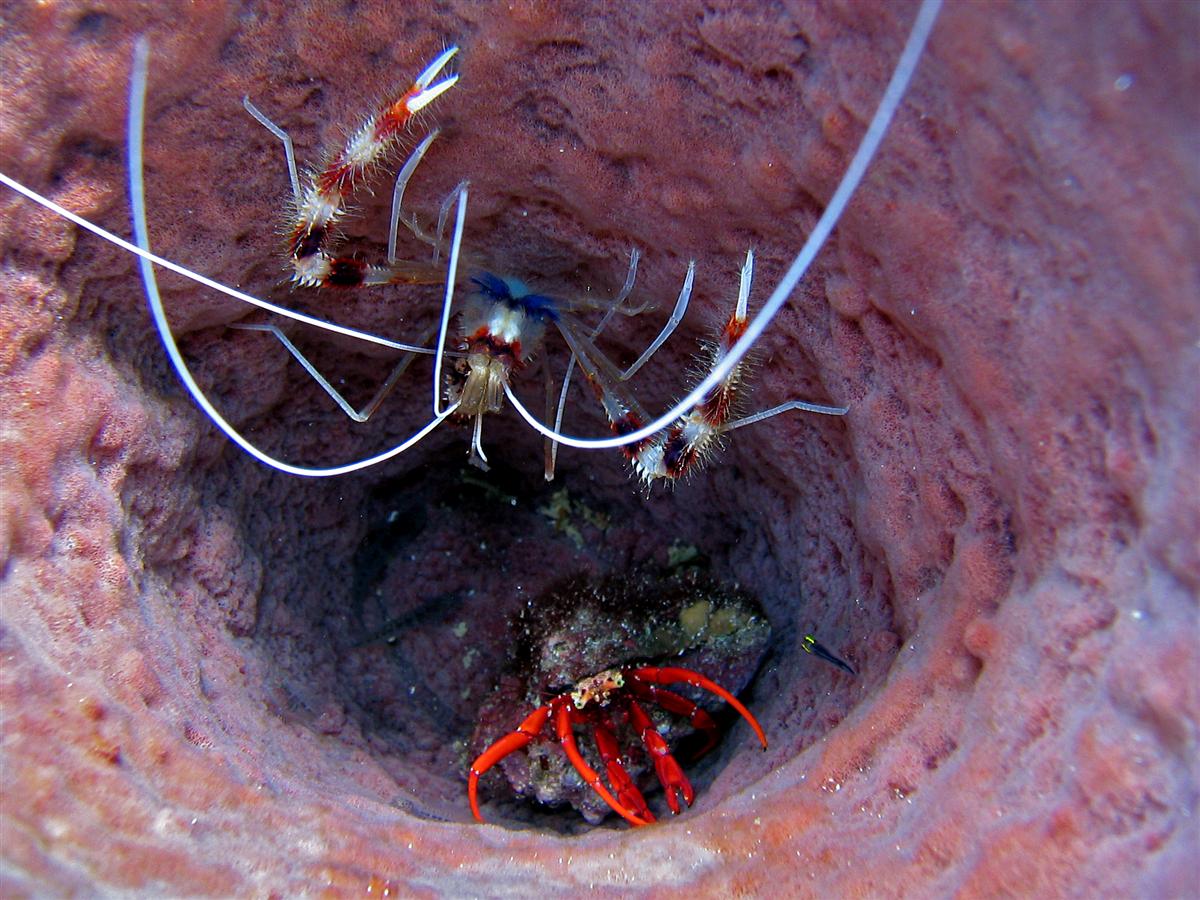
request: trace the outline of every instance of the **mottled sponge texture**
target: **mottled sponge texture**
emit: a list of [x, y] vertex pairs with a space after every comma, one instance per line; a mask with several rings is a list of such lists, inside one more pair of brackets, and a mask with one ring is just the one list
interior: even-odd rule
[[[397, 462], [340, 480], [302, 480], [266, 470], [220, 436], [187, 398], [158, 344], [132, 258], [5, 189], [0, 190], [0, 704], [0, 894], [417, 895], [614, 894], [827, 896], [1178, 896], [1196, 889], [1198, 712], [1200, 211], [1198, 6], [1188, 2], [947, 4], [881, 152], [817, 263], [756, 349], [747, 412], [797, 397], [851, 407], [844, 419], [790, 413], [735, 433], [711, 466], [673, 489], [640, 490], [617, 452], [561, 451], [556, 482], [542, 480], [542, 441], [509, 410], [485, 423], [488, 474], [466, 466], [469, 428], [449, 423]], [[668, 315], [689, 260], [697, 260], [696, 294], [682, 327], [630, 386], [654, 410], [688, 386], [698, 345], [728, 314], [747, 247], [759, 254], [751, 307], [760, 305], [828, 202], [888, 80], [916, 10], [914, 2], [437, 3], [14, 2], [0, 11], [0, 169], [117, 233], [128, 235], [124, 125], [132, 39], [151, 40], [146, 152], [151, 242], [160, 254], [268, 299], [398, 339], [421, 340], [439, 311], [436, 286], [335, 293], [289, 289], [281, 253], [289, 192], [280, 144], [242, 110], [245, 95], [292, 134], [301, 163], [317, 162], [361, 116], [454, 42], [461, 82], [423, 114], [411, 138], [442, 128], [405, 201], [427, 223], [457, 181], [472, 181], [463, 273], [487, 268], [555, 297], [612, 298], [624, 280], [630, 247], [644, 251], [633, 304], [651, 307], [613, 322], [599, 342], [618, 364], [631, 363]], [[558, 580], [681, 565], [754, 596], [771, 621], [771, 646], [742, 695], [768, 733], [768, 751], [735, 719], [718, 748], [690, 771], [698, 799], [683, 817], [636, 830], [613, 818], [590, 830], [569, 807], [521, 817], [499, 778], [488, 783], [486, 827], [473, 823], [464, 794], [473, 733], [513, 649], [509, 620]], [[229, 328], [265, 315], [164, 273], [164, 300], [188, 361], [221, 410], [265, 448], [295, 463], [334, 464], [384, 449], [428, 420], [431, 366], [418, 360], [374, 419], [350, 423], [268, 334]], [[388, 373], [395, 355], [294, 326], [291, 336], [359, 404]], [[367, 260], [384, 256], [390, 187], [383, 171], [343, 224], [345, 247]], [[544, 369], [561, 378], [568, 351], [550, 338], [517, 385], [532, 410], [545, 410]], [[576, 435], [606, 433], [590, 392], [576, 385], [564, 423]], [[808, 632], [857, 669], [855, 678], [803, 651]]]

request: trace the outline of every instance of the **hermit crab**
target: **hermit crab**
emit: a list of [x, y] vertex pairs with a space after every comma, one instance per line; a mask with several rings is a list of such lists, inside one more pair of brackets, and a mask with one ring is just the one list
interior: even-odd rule
[[[771, 627], [761, 606], [749, 594], [722, 584], [697, 567], [663, 571], [650, 569], [604, 577], [581, 575], [560, 582], [529, 603], [511, 620], [512, 648], [509, 667], [498, 675], [496, 688], [483, 705], [472, 745], [474, 762], [468, 768], [468, 796], [473, 814], [482, 821], [481, 795], [501, 805], [508, 818], [540, 818], [547, 809], [572, 807], [594, 826], [614, 811], [634, 826], [654, 822], [652, 788], [662, 785], [667, 807], [676, 814], [692, 804], [696, 792], [683, 767], [716, 749], [722, 736], [740, 740], [737, 715], [749, 724], [763, 748], [768, 738], [750, 710], [733, 695], [751, 681], [770, 643]], [[702, 780], [712, 778], [712, 766], [695, 771]], [[557, 818], [549, 826], [573, 828], [571, 821]], [[513, 794], [537, 805], [509, 802]], [[497, 770], [509, 784], [503, 789]]]
[[[733, 694], [751, 683], [770, 646], [772, 630], [762, 606], [748, 593], [718, 582], [699, 566], [665, 570], [647, 569], [604, 577], [581, 575], [562, 581], [528, 604], [511, 620], [512, 647], [509, 667], [499, 675], [496, 688], [481, 709], [467, 779], [468, 800], [475, 819], [484, 821], [480, 788], [512, 818], [537, 818], [545, 808], [572, 807], [594, 826], [614, 811], [635, 827], [656, 821], [651, 790], [661, 785], [668, 810], [677, 815], [692, 805], [697, 793], [683, 768], [713, 752], [724, 736], [736, 742], [747, 738], [736, 726], [740, 715], [765, 750], [768, 736], [752, 712]], [[854, 670], [809, 634], [800, 642], [804, 650], [853, 675]], [[712, 779], [712, 765], [695, 771], [701, 779]], [[509, 803], [511, 795], [535, 801], [537, 805]], [[497, 769], [509, 784], [501, 789]], [[558, 819], [544, 824], [564, 827]]]
[[[689, 808], [694, 800], [694, 789], [641, 703], [653, 703], [671, 712], [688, 718], [691, 726], [703, 732], [706, 742], [697, 755], [702, 755], [716, 746], [718, 731], [713, 718], [695, 703], [665, 687], [679, 682], [716, 694], [734, 707], [753, 729], [765, 750], [768, 742], [758, 720], [739, 700], [719, 685], [697, 672], [677, 667], [636, 666], [605, 671], [583, 679], [529, 715], [514, 731], [495, 742], [476, 759], [470, 770], [468, 788], [470, 804], [476, 820], [483, 822], [477, 797], [479, 777], [506, 756], [521, 749], [540, 736], [552, 717], [555, 736], [580, 777], [616, 812], [636, 827], [656, 821], [644, 797], [624, 766], [613, 725], [618, 716], [638, 734], [661, 782], [671, 811], [678, 815], [682, 810], [680, 799]], [[574, 734], [575, 725], [590, 725], [599, 757], [604, 766], [613, 792], [605, 787], [600, 776], [581, 755]]]

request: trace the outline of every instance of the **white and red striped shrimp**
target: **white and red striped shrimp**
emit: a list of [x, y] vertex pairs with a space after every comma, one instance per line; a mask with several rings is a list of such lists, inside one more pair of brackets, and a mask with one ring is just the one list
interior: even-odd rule
[[[61, 216], [140, 257], [141, 274], [158, 331], [174, 367], [198, 405], [222, 432], [254, 457], [279, 471], [308, 476], [332, 476], [363, 469], [400, 455], [454, 414], [475, 419], [471, 458], [484, 462], [480, 442], [483, 414], [499, 410], [504, 395], [524, 420], [553, 444], [589, 450], [623, 448], [643, 480], [678, 477], [696, 468], [729, 431], [793, 408], [840, 415], [845, 409], [793, 401], [744, 418], [733, 418], [746, 357], [812, 263], [857, 188], [888, 127], [919, 60], [942, 0], [923, 0], [907, 42], [879, 106], [843, 178], [801, 250], [758, 314], [749, 319], [747, 307], [753, 256], [743, 268], [738, 303], [706, 360], [707, 374], [669, 410], [654, 419], [636, 401], [623, 383], [653, 354], [677, 324], [690, 289], [691, 271], [671, 322], [631, 368], [621, 372], [593, 343], [600, 330], [584, 327], [575, 313], [597, 306], [550, 301], [509, 279], [476, 279], [479, 290], [460, 319], [462, 354], [446, 350], [468, 195], [465, 181], [445, 202], [436, 239], [425, 236], [415, 224], [403, 223], [434, 247], [433, 263], [397, 262], [394, 249], [402, 189], [434, 137], [429, 135], [408, 158], [397, 180], [387, 265], [372, 266], [332, 253], [332, 228], [345, 210], [345, 199], [398, 145], [397, 139], [416, 113], [455, 84], [457, 75], [433, 83], [457, 49], [448, 49], [421, 74], [406, 93], [370, 118], [301, 190], [290, 143], [285, 134], [247, 102], [247, 109], [286, 144], [295, 207], [288, 251], [293, 280], [305, 286], [354, 287], [397, 282], [445, 281], [441, 326], [435, 348], [404, 343], [307, 316], [222, 285], [150, 252], [147, 234], [141, 156], [148, 47], [138, 42], [130, 94], [129, 173], [135, 244], [104, 230], [0, 173], [0, 182]], [[317, 328], [403, 351], [434, 355], [433, 417], [404, 441], [374, 456], [337, 466], [319, 468], [299, 466], [271, 457], [239, 432], [219, 413], [192, 377], [167, 323], [152, 267], [161, 266], [249, 304]], [[514, 395], [511, 376], [527, 363], [549, 324], [556, 326], [599, 398], [614, 433], [612, 437], [582, 438], [560, 432], [562, 401], [554, 427], [539, 421]], [[365, 411], [356, 413], [274, 325], [254, 325], [275, 334], [347, 413], [360, 420], [369, 416], [405, 366], [403, 360]], [[435, 264], [442, 249], [441, 225], [452, 205], [457, 208], [444, 277]], [[444, 357], [456, 357], [445, 404], [441, 374]], [[625, 289], [609, 314], [627, 297], [636, 265], [636, 254]]]

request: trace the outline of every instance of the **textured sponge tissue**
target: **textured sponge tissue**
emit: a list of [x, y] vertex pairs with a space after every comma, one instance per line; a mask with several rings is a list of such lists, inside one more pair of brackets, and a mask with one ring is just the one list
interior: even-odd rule
[[[638, 490], [618, 453], [561, 450], [557, 480], [542, 480], [542, 440], [508, 411], [485, 422], [488, 474], [466, 466], [469, 429], [449, 423], [399, 461], [344, 479], [309, 481], [267, 471], [221, 437], [186, 397], [158, 344], [130, 256], [0, 188], [0, 598], [0, 894], [425, 895], [602, 894], [832, 896], [1181, 896], [1196, 890], [1200, 423], [1197, 405], [1200, 229], [1198, 6], [1186, 2], [997, 4], [948, 4], [880, 154], [820, 258], [757, 348], [748, 412], [796, 397], [852, 407], [843, 419], [791, 413], [737, 432], [713, 466], [674, 489]], [[645, 253], [632, 304], [653, 308], [613, 322], [600, 342], [619, 364], [631, 363], [667, 317], [689, 259], [697, 260], [696, 295], [681, 329], [630, 385], [655, 410], [686, 387], [697, 346], [728, 313], [747, 246], [759, 254], [752, 308], [761, 303], [831, 197], [889, 77], [917, 7], [914, 2], [440, 3], [7, 3], [0, 17], [0, 170], [127, 236], [124, 122], [132, 38], [151, 40], [146, 153], [151, 241], [159, 253], [260, 296], [387, 336], [420, 341], [439, 310], [436, 287], [357, 292], [290, 291], [279, 252], [288, 188], [280, 145], [241, 108], [245, 94], [293, 136], [301, 163], [317, 160], [367, 110], [454, 42], [461, 82], [423, 114], [418, 129], [442, 128], [404, 203], [428, 222], [459, 179], [472, 180], [464, 266], [521, 278], [542, 294], [603, 300], [620, 289], [632, 245]], [[766, 728], [768, 751], [735, 719], [718, 749], [689, 771], [698, 795], [689, 813], [639, 830], [611, 818], [592, 829], [570, 808], [525, 815], [489, 781], [485, 827], [473, 823], [464, 794], [473, 732], [512, 650], [508, 620], [561, 577], [670, 566], [684, 557], [757, 599], [772, 622], [771, 646], [742, 696]], [[431, 366], [419, 360], [368, 424], [351, 424], [268, 334], [228, 328], [264, 315], [164, 273], [167, 311], [197, 376], [223, 411], [265, 449], [296, 463], [333, 464], [380, 451], [428, 418]], [[394, 365], [394, 355], [294, 327], [291, 336], [360, 405]], [[344, 224], [346, 247], [370, 260], [384, 256], [390, 188], [383, 174]], [[568, 352], [551, 338], [517, 388], [533, 411], [544, 410], [543, 366], [561, 378]], [[589, 392], [576, 385], [564, 426], [576, 435], [606, 432]], [[810, 631], [859, 672], [853, 678], [802, 650]]]

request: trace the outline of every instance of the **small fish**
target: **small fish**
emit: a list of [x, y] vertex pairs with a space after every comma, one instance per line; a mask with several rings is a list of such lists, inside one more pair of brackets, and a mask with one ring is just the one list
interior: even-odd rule
[[847, 663], [835, 655], [823, 645], [811, 634], [806, 634], [802, 640], [802, 647], [808, 653], [815, 655], [854, 676], [858, 673]]

